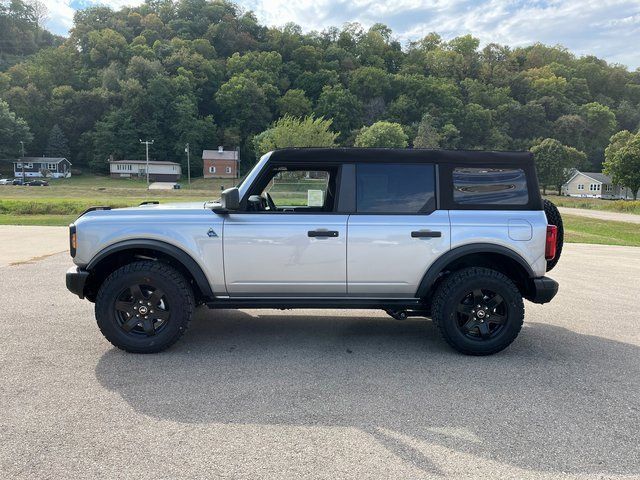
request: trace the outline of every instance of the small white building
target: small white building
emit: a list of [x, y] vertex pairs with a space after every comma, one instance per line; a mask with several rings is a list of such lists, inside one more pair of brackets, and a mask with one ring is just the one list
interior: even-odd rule
[[611, 177], [605, 174], [596, 172], [581, 172], [576, 170], [572, 176], [566, 183], [562, 185], [561, 194], [566, 196], [591, 198], [614, 199], [633, 199], [633, 195], [630, 189], [613, 184]]
[[[111, 178], [135, 178], [142, 177], [146, 178], [147, 160], [109, 160]], [[181, 165], [175, 162], [151, 160], [148, 162], [149, 168], [149, 181], [170, 182], [175, 182], [181, 177]]]

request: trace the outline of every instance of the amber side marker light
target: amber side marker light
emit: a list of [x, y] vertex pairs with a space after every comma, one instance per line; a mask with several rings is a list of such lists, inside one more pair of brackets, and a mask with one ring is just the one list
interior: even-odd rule
[[77, 245], [77, 236], [76, 227], [74, 224], [70, 224], [69, 227], [70, 252], [71, 257], [75, 257], [76, 253]]

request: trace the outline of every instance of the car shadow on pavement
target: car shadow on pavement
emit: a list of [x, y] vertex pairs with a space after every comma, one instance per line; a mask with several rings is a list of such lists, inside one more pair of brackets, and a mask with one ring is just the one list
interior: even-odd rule
[[313, 426], [342, 426], [362, 429], [395, 455], [425, 471], [438, 474], [437, 467], [413, 444], [435, 445], [529, 470], [589, 474], [640, 474], [640, 393], [639, 347], [544, 324], [525, 324], [522, 334], [509, 349], [491, 357], [466, 357], [447, 348], [430, 321], [418, 318], [400, 322], [382, 317], [352, 316], [328, 317], [306, 312], [284, 316], [264, 311], [213, 311], [199, 310], [188, 333], [173, 349], [158, 355], [131, 355], [112, 348], [97, 361], [96, 377], [103, 386], [117, 393], [139, 413], [162, 419], [188, 423], [259, 424]]

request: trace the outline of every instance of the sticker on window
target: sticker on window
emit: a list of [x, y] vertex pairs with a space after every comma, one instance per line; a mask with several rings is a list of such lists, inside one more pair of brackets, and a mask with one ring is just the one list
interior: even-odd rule
[[324, 205], [323, 198], [323, 190], [307, 190], [307, 206], [312, 207], [321, 207]]

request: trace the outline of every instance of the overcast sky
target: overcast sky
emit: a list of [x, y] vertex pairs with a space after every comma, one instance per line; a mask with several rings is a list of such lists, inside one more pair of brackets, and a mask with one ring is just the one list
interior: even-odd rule
[[[321, 30], [330, 26], [340, 26], [346, 22], [358, 21], [367, 27], [377, 22], [387, 24], [401, 41], [417, 39], [432, 31], [436, 31], [446, 39], [469, 33], [479, 38], [483, 44], [495, 42], [516, 46], [528, 45], [537, 41], [547, 44], [562, 44], [577, 54], [594, 54], [612, 63], [621, 63], [633, 69], [640, 67], [640, 0], [296, 0], [242, 0], [235, 2], [254, 11], [261, 22], [271, 26], [293, 21], [307, 30]], [[56, 33], [65, 35], [71, 26], [74, 11], [91, 5], [102, 4], [117, 8], [124, 5], [139, 5], [141, 0], [44, 0], [49, 9], [48, 27]]]

